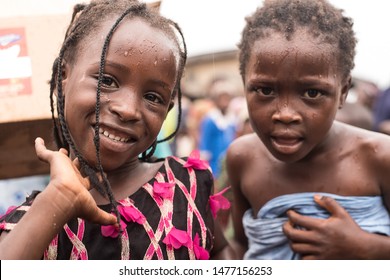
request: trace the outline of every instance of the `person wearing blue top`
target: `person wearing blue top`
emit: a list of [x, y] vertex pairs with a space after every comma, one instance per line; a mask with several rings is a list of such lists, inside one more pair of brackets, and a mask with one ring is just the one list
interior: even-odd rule
[[236, 134], [236, 123], [234, 118], [228, 111], [229, 104], [233, 96], [235, 95], [233, 86], [229, 82], [228, 80], [220, 78], [222, 79], [217, 79], [212, 82], [209, 91], [210, 97], [214, 103], [215, 107], [208, 112], [202, 121], [200, 130], [199, 149], [203, 158], [208, 161], [213, 172], [214, 177], [216, 178], [220, 175], [221, 169], [221, 162], [225, 154], [228, 147], [234, 139]]

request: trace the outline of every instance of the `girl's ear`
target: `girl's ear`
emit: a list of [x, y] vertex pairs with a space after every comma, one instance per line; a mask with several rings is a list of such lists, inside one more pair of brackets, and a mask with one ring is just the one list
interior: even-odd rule
[[70, 71], [70, 67], [68, 63], [64, 62], [62, 68], [61, 66], [62, 70], [62, 84], [63, 94], [65, 93], [65, 89], [69, 75]]
[[346, 100], [347, 96], [352, 84], [352, 79], [350, 75], [345, 79], [343, 81], [342, 88], [339, 101], [339, 108], [340, 110], [343, 106]]

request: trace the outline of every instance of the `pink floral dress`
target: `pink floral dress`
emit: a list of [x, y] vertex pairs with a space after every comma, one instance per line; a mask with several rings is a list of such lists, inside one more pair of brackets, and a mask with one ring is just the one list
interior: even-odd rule
[[[199, 154], [195, 152], [187, 159], [172, 157], [168, 157], [153, 179], [148, 182], [128, 198], [119, 201], [118, 209], [121, 215], [122, 234], [114, 226], [103, 226], [90, 223], [79, 218], [69, 221], [58, 235], [52, 241], [42, 258], [46, 259], [142, 259], [146, 260], [155, 259], [208, 259], [213, 245], [213, 228], [216, 211], [220, 208], [227, 208], [226, 201], [221, 194], [212, 195], [213, 183], [213, 178], [208, 165], [199, 159]], [[15, 208], [0, 219], [0, 231], [11, 231], [23, 215], [28, 210], [34, 199], [40, 192], [34, 192], [23, 205]], [[101, 205], [102, 209], [109, 212], [111, 205]]]

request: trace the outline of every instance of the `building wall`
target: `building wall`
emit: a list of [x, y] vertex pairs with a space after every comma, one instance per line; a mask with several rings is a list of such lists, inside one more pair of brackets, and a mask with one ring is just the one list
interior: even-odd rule
[[183, 79], [182, 80], [182, 88], [184, 93], [190, 97], [195, 98], [200, 98], [207, 97], [207, 90], [208, 86], [213, 79], [217, 77], [225, 77], [231, 80], [237, 86], [237, 94], [243, 94], [243, 89], [242, 80], [239, 71], [239, 66], [238, 62], [237, 51], [232, 50], [225, 52], [209, 54], [195, 57], [190, 57], [187, 62]]

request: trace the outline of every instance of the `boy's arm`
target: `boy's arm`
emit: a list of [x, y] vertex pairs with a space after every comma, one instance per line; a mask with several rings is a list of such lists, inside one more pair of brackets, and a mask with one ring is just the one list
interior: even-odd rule
[[231, 187], [233, 192], [232, 213], [232, 217], [234, 233], [234, 237], [231, 244], [236, 253], [237, 259], [242, 259], [244, 254], [248, 248], [248, 241], [243, 228], [242, 219], [245, 211], [251, 207], [243, 194], [241, 190], [241, 183], [242, 170], [245, 166], [240, 157], [240, 152], [237, 151], [237, 146], [234, 142], [229, 148], [227, 152], [226, 163], [227, 170], [229, 183]]

